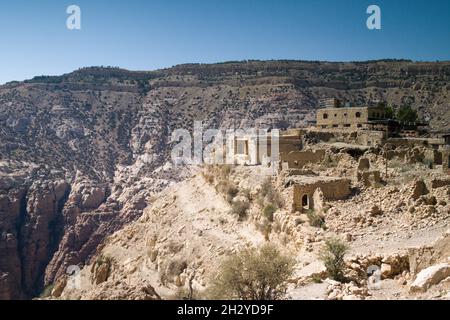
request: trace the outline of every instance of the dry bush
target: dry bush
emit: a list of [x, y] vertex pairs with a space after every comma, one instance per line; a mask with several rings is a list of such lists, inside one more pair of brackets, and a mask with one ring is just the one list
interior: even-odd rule
[[344, 275], [345, 267], [344, 257], [348, 250], [349, 249], [346, 243], [341, 240], [337, 238], [330, 238], [326, 240], [326, 241], [324, 246], [319, 253], [319, 257], [323, 262], [330, 277], [337, 281], [344, 281], [345, 279]]
[[213, 279], [210, 286], [207, 291], [207, 297], [214, 299], [229, 299], [252, 300], [274, 300], [283, 298], [286, 292], [287, 286], [287, 281], [293, 274], [295, 262], [293, 258], [283, 255], [274, 245], [266, 244], [259, 248], [246, 249], [225, 259], [220, 266], [219, 270]]
[[219, 183], [216, 188], [218, 192], [222, 193], [225, 197], [226, 201], [227, 200], [230, 204], [233, 199], [238, 193], [239, 191], [238, 189], [233, 182], [227, 181], [223, 181]]
[[274, 205], [278, 208], [282, 208], [284, 204], [282, 197], [280, 194], [273, 186], [271, 178], [268, 178], [262, 183], [260, 192], [257, 201], [260, 206], [264, 206], [265, 203]]
[[232, 210], [233, 214], [237, 215], [239, 219], [240, 220], [244, 219], [247, 215], [247, 210], [249, 209], [250, 205], [248, 202], [242, 201], [236, 201], [232, 203]]
[[275, 212], [276, 212], [278, 208], [273, 204], [269, 204], [264, 208], [263, 212], [265, 217], [271, 222], [273, 222], [273, 216]]
[[306, 212], [307, 217], [311, 226], [325, 229], [325, 220], [322, 216], [318, 214], [312, 209], [308, 209]]
[[227, 164], [219, 165], [215, 165], [207, 164], [209, 165], [205, 165], [202, 174], [205, 179], [208, 183], [212, 184], [216, 181], [221, 182], [228, 181], [233, 170], [233, 166]]
[[185, 260], [179, 259], [172, 259], [172, 260], [166, 263], [160, 270], [159, 274], [159, 278], [161, 282], [163, 285], [167, 285], [168, 282], [172, 282], [176, 276], [179, 276], [187, 267], [187, 263]]

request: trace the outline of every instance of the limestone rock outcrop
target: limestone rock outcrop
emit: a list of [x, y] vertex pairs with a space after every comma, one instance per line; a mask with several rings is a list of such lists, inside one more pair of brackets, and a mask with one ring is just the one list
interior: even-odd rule
[[411, 284], [410, 289], [411, 292], [421, 292], [425, 291], [432, 286], [440, 282], [450, 276], [450, 264], [446, 263], [435, 265], [422, 270], [417, 275], [413, 283]]

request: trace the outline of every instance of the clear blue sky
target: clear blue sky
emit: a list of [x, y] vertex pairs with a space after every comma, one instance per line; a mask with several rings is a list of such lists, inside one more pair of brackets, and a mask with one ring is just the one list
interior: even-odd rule
[[[405, 58], [415, 60], [450, 60], [450, 0], [275, 0], [271, 1], [257, 0], [79, 0], [0, 0], [0, 83], [15, 80], [21, 80], [38, 75], [52, 75], [66, 73], [80, 67], [96, 65], [110, 65], [135, 70], [151, 70], [182, 63], [195, 62], [209, 63], [233, 60], [256, 59], [290, 59], [344, 61], [389, 58]], [[371, 31], [366, 28], [366, 10], [369, 4], [378, 4], [382, 11], [382, 31]], [[70, 31], [66, 27], [66, 8], [72, 4], [80, 5], [82, 13], [82, 29]]]

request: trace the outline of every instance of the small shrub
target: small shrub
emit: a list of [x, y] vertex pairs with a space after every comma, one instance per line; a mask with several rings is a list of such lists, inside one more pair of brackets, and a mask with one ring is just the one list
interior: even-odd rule
[[276, 211], [278, 209], [275, 205], [271, 204], [269, 204], [264, 208], [263, 212], [265, 217], [271, 222], [273, 222], [273, 215]]
[[434, 165], [434, 163], [433, 159], [428, 158], [424, 158], [422, 162], [423, 162], [423, 163], [427, 168], [432, 169]]
[[315, 283], [321, 283], [323, 282], [321, 278], [318, 274], [314, 274], [312, 277], [312, 281]]
[[101, 254], [101, 255], [98, 256], [96, 260], [96, 264], [99, 266], [103, 264], [111, 265], [113, 262], [113, 258], [109, 256]]
[[274, 300], [282, 298], [286, 292], [287, 286], [286, 282], [292, 276], [294, 269], [294, 262], [293, 258], [284, 255], [274, 246], [270, 244], [266, 244], [259, 248], [246, 249], [237, 254], [230, 256], [223, 261], [208, 290], [208, 297], [214, 299], [266, 300]]
[[237, 215], [240, 220], [244, 219], [245, 218], [247, 214], [247, 210], [248, 210], [250, 206], [248, 202], [240, 201], [234, 201], [232, 205], [232, 212]]
[[213, 175], [208, 173], [204, 173], [203, 175], [205, 179], [209, 184], [213, 184], [214, 182], [214, 177]]
[[232, 171], [232, 166], [228, 164], [222, 164], [224, 165], [219, 165], [219, 173], [221, 178], [224, 179], [228, 179]]
[[323, 217], [317, 214], [314, 210], [310, 209], [309, 208], [306, 212], [307, 217], [311, 226], [317, 227], [325, 229], [325, 221]]
[[261, 188], [258, 200], [258, 205], [263, 206], [265, 201], [270, 204], [274, 204], [277, 208], [282, 208], [284, 204], [281, 196], [277, 190], [273, 187], [272, 183], [271, 178], [267, 178], [263, 183], [261, 186]]
[[338, 162], [335, 157], [331, 156], [330, 154], [326, 154], [323, 161], [323, 166], [325, 166], [327, 168], [333, 168], [338, 166]]
[[46, 286], [39, 296], [39, 298], [46, 298], [51, 296], [52, 291], [54, 287], [54, 284], [49, 284], [51, 285]]
[[344, 272], [345, 266], [344, 257], [348, 250], [347, 244], [337, 238], [331, 238], [326, 240], [324, 247], [320, 250], [319, 257], [323, 262], [330, 277], [337, 281], [345, 281]]
[[193, 290], [191, 290], [185, 287], [179, 287], [175, 293], [171, 298], [173, 298], [170, 300], [196, 300], [196, 295]]
[[232, 199], [237, 195], [239, 191], [238, 189], [232, 182], [228, 181], [223, 181], [218, 184], [217, 189], [220, 192], [224, 195], [227, 201], [231, 203]]
[[251, 193], [250, 189], [246, 188], [241, 190], [242, 195], [246, 197], [246, 198], [250, 200], [251, 198]]
[[270, 223], [268, 223], [263, 226], [263, 231], [264, 239], [267, 241], [269, 241], [270, 237], [270, 234], [272, 230], [272, 224]]

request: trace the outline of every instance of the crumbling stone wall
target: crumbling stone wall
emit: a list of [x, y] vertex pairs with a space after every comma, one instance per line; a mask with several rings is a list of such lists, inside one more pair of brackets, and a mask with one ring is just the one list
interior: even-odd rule
[[362, 182], [365, 187], [376, 187], [382, 183], [380, 172], [376, 170], [371, 170], [367, 171], [357, 171], [357, 181], [358, 181]]
[[358, 144], [365, 145], [369, 146], [382, 145], [387, 137], [385, 132], [381, 131], [377, 131], [361, 130], [363, 131], [358, 131], [358, 133], [356, 143]]
[[450, 255], [450, 229], [438, 239], [431, 245], [427, 246], [411, 248], [408, 250], [409, 258], [410, 269], [411, 273], [415, 274], [428, 267], [435, 264], [446, 261]]
[[317, 128], [308, 131], [304, 136], [305, 141], [314, 143], [321, 142], [341, 142], [350, 144], [369, 145], [367, 146], [382, 145], [387, 137], [385, 132], [380, 131], [364, 130], [348, 130], [344, 131], [339, 129], [324, 129]]
[[442, 149], [442, 165], [444, 174], [446, 174], [450, 175], [450, 148], [448, 147], [444, 149]]
[[324, 177], [315, 177], [309, 181], [307, 181], [294, 183], [292, 191], [293, 203], [293, 210], [302, 212], [305, 209], [310, 209], [317, 210], [316, 205], [314, 202], [316, 190], [320, 188], [324, 200], [342, 200], [347, 198], [351, 194], [350, 183], [350, 179], [340, 178], [332, 178], [324, 179]]
[[286, 153], [280, 153], [280, 158], [281, 162], [287, 163], [288, 168], [301, 168], [305, 165], [309, 163], [317, 163], [322, 162], [325, 156], [325, 150], [309, 150], [307, 151], [293, 151]]

